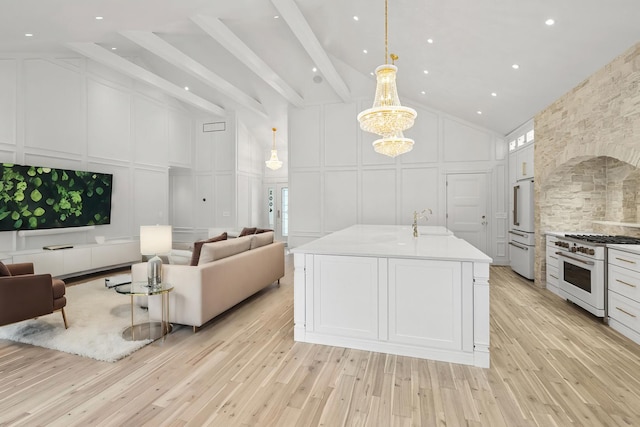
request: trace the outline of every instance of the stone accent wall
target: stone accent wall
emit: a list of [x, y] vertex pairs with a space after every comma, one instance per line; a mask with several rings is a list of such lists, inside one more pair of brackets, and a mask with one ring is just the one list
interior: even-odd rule
[[627, 221], [632, 217], [635, 205], [635, 222], [640, 222], [637, 212], [637, 187], [638, 175], [635, 169], [640, 166], [640, 43], [638, 43], [538, 114], [534, 118], [535, 140], [535, 216], [536, 240], [535, 284], [544, 288], [546, 279], [545, 250], [545, 231], [593, 231], [616, 234], [637, 235], [640, 230], [626, 227], [615, 227], [593, 224], [592, 220]]

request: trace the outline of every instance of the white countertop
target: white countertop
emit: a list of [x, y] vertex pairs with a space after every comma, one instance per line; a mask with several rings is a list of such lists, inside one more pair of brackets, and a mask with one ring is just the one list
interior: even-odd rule
[[606, 244], [607, 248], [617, 249], [620, 250], [640, 255], [640, 245], [626, 244]]
[[430, 226], [419, 226], [419, 238], [413, 238], [412, 226], [376, 225], [355, 225], [328, 235], [293, 249], [290, 252], [297, 253], [354, 256], [430, 259], [464, 261], [491, 263], [492, 259], [482, 252], [464, 240], [456, 237], [446, 227]]

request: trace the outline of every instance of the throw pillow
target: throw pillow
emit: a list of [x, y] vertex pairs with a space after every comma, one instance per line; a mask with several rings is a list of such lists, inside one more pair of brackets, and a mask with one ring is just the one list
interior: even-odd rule
[[6, 265], [0, 261], [0, 277], [11, 276], [11, 273]]
[[266, 229], [258, 228], [255, 233], [255, 234], [259, 234], [268, 232], [272, 232], [275, 230], [270, 229]]
[[202, 248], [205, 243], [210, 243], [225, 240], [227, 239], [227, 234], [228, 233], [224, 232], [219, 235], [203, 241], [199, 241], [195, 242], [191, 258], [189, 265], [194, 266], [198, 265]]
[[203, 245], [198, 265], [204, 264], [241, 253], [249, 250], [250, 248], [252, 236], [246, 236], [233, 239], [211, 243], [207, 243]]
[[256, 233], [257, 228], [253, 227], [253, 228], [244, 227], [238, 236], [239, 237], [247, 236], [248, 235], [252, 235]]
[[252, 236], [251, 245], [251, 249], [258, 248], [273, 243], [274, 237], [274, 231], [269, 231], [271, 232], [266, 232], [258, 234]]
[[172, 249], [167, 256], [170, 264], [179, 265], [189, 265], [191, 260], [192, 255], [192, 251]]

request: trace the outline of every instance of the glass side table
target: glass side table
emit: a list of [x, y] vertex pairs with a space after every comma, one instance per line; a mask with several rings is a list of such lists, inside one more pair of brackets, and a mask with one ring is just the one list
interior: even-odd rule
[[[133, 283], [120, 285], [114, 287], [117, 293], [130, 296], [131, 306], [131, 326], [124, 330], [122, 334], [123, 339], [131, 341], [150, 339], [155, 340], [159, 338], [163, 338], [173, 329], [169, 321], [169, 293], [173, 290], [173, 286], [167, 283], [162, 283], [155, 287], [149, 287], [148, 282], [131, 282]], [[162, 298], [161, 309], [161, 322], [153, 322], [134, 324], [134, 296], [159, 296]]]

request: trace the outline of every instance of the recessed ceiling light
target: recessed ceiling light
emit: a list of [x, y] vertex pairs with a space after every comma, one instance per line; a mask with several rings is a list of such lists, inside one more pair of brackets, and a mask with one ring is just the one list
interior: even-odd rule
[[482, 115], [482, 111], [477, 111], [478, 116], [479, 115]]
[[370, 72], [370, 75], [373, 76], [374, 76], [374, 72]]
[[519, 65], [517, 64], [513, 64], [512, 67], [514, 69], [519, 69]]
[[427, 38], [427, 43], [432, 44], [433, 44], [434, 40], [433, 42], [433, 39], [429, 38], [428, 40]]
[[279, 19], [280, 16], [278, 15], [274, 15], [273, 19], [274, 18], [275, 19]]
[[428, 74], [429, 73], [428, 70], [423, 70], [424, 75], [425, 74]]
[[359, 17], [357, 16], [353, 16], [353, 20], [358, 21], [359, 21]]
[[497, 97], [497, 93], [493, 92], [491, 94], [492, 97]]
[[33, 37], [33, 34], [31, 33], [25, 33], [25, 37]]
[[424, 95], [426, 94], [426, 91], [421, 91], [421, 94]]
[[363, 49], [363, 53], [366, 54], [369, 52], [365, 49]]
[[555, 20], [551, 18], [550, 18], [546, 20], [545, 23], [547, 26], [551, 26], [555, 24]]
[[189, 87], [187, 86], [184, 87], [185, 91], [189, 91]]
[[111, 50], [117, 50], [117, 47], [112, 47]]
[[98, 20], [102, 20], [105, 19], [101, 16], [96, 16], [95, 19]]
[[315, 67], [313, 67], [312, 70], [314, 73], [317, 72], [317, 68]]

